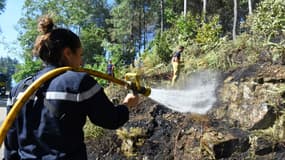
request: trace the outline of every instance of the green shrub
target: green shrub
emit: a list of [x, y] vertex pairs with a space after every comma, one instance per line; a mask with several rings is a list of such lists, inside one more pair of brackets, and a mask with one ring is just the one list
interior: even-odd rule
[[20, 64], [15, 67], [17, 67], [16, 71], [17, 70], [13, 76], [13, 79], [17, 82], [18, 82], [23, 79], [33, 75], [37, 72], [43, 68], [43, 63], [39, 59], [37, 60], [31, 60], [31, 57], [28, 58], [27, 57], [24, 64]]
[[91, 123], [92, 122], [88, 119], [84, 127], [85, 138], [86, 137], [93, 138], [97, 138], [104, 135], [104, 129]]
[[271, 41], [272, 40], [278, 37], [283, 33], [283, 39], [284, 37], [285, 21], [284, 16], [285, 18], [285, 9], [284, 0], [273, 0], [275, 1], [269, 0], [265, 0], [261, 2], [257, 8], [255, 13], [251, 18], [250, 22], [252, 27], [251, 26], [251, 31], [257, 35], [260, 35], [264, 37], [262, 38], [266, 38], [271, 37]]
[[196, 41], [198, 44], [205, 45], [213, 43], [218, 41], [220, 37], [221, 31], [222, 33], [222, 28], [220, 24], [219, 23], [219, 17], [217, 16], [212, 17], [214, 18], [210, 18], [209, 23], [202, 23], [201, 28], [200, 26], [197, 30]]

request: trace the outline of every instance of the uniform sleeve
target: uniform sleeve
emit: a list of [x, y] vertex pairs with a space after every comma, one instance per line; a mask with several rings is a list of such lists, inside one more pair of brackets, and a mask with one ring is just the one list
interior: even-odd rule
[[[96, 93], [86, 102], [87, 108], [87, 114], [92, 123], [93, 123], [104, 128], [111, 129], [116, 129], [120, 127], [129, 120], [129, 112], [128, 108], [124, 105], [119, 105], [115, 106], [109, 99], [106, 95], [102, 87], [100, 85], [100, 87]], [[93, 84], [99, 86], [95, 80], [91, 77], [91, 79], [88, 79], [83, 83], [88, 84]]]
[[[4, 160], [20, 160], [20, 158], [18, 154], [18, 139], [17, 134], [16, 123], [14, 122], [8, 131], [4, 142], [5, 147], [4, 152]], [[7, 102], [7, 112], [8, 114], [11, 108], [13, 103], [12, 99], [14, 99], [12, 95], [11, 96], [12, 90], [10, 94]]]

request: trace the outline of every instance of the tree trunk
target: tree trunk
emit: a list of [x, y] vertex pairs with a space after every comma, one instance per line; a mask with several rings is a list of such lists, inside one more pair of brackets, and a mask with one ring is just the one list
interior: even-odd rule
[[237, 15], [238, 17], [237, 13], [238, 15], [237, 6], [237, 0], [234, 0], [234, 13], [233, 28], [232, 32], [233, 40], [237, 39], [236, 38], [236, 32], [237, 20]]
[[206, 21], [206, 12], [207, 0], [203, 0], [203, 7], [202, 14], [204, 22]]
[[163, 33], [164, 29], [164, 0], [161, 0], [160, 3], [160, 7], [161, 21], [161, 27], [160, 25], [161, 29], [161, 35]]
[[184, 0], [184, 19], [186, 17], [187, 11], [187, 0]]
[[145, 50], [146, 46], [146, 35], [147, 31], [146, 22], [146, 18], [145, 5], [145, 1], [143, 1], [143, 46]]
[[139, 5], [138, 3], [139, 9], [138, 7], [139, 11], [139, 23], [138, 21], [139, 25], [138, 38], [138, 56], [140, 56], [140, 54], [142, 46], [142, 20], [143, 12], [143, 8], [140, 7], [144, 5], [142, 5], [142, 0], [139, 0]]
[[248, 3], [249, 15], [252, 15], [252, 0], [248, 0]]

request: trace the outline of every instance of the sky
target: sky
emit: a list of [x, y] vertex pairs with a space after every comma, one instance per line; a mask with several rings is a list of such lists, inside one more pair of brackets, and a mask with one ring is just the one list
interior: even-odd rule
[[17, 58], [18, 60], [22, 59], [14, 53], [9, 53], [8, 49], [5, 48], [2, 42], [4, 41], [4, 43], [8, 44], [14, 46], [12, 47], [20, 48], [19, 45], [13, 43], [15, 43], [16, 42], [18, 34], [17, 30], [15, 28], [19, 19], [20, 19], [21, 15], [21, 10], [24, 3], [24, 0], [6, 0], [6, 5], [3, 13], [1, 14], [0, 15], [0, 26], [1, 30], [0, 37], [0, 57], [5, 57], [9, 56], [12, 58]]
[[[24, 60], [18, 55], [21, 54], [21, 50], [19, 44], [17, 44], [17, 39], [18, 33], [16, 29], [15, 28], [19, 19], [21, 18], [21, 11], [25, 0], [6, 0], [6, 5], [4, 11], [0, 16], [0, 28], [2, 32], [0, 32], [0, 57], [6, 57], [10, 56], [11, 58], [15, 58], [21, 62], [22, 61]], [[3, 43], [3, 40], [5, 44], [9, 44], [10, 48], [13, 47], [12, 52], [7, 49]], [[108, 3], [112, 4], [115, 0], [108, 0]]]

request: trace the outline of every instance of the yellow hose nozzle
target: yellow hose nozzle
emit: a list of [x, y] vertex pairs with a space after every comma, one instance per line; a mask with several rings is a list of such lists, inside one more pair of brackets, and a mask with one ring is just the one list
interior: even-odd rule
[[128, 88], [132, 90], [135, 94], [141, 94], [147, 97], [151, 94], [151, 88], [149, 87], [139, 86], [138, 87], [136, 83], [132, 82], [131, 83]]
[[141, 94], [147, 97], [151, 94], [151, 88], [149, 87], [141, 87], [144, 88], [142, 93], [141, 91]]
[[135, 78], [135, 82], [131, 82], [129, 83], [129, 87], [128, 88], [132, 90], [133, 90], [134, 93], [138, 93], [143, 95], [145, 96], [149, 96], [151, 92], [151, 88], [149, 87], [145, 87], [140, 85], [140, 75], [139, 75], [136, 73], [127, 73], [125, 76], [125, 78], [128, 82], [129, 80], [130, 82], [131, 77], [134, 77]]

